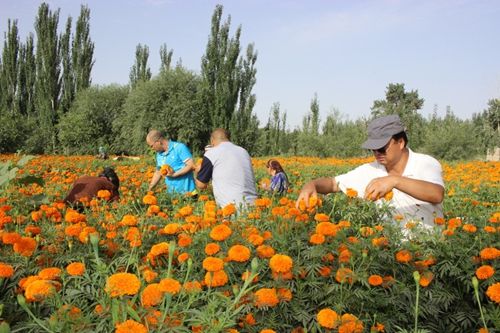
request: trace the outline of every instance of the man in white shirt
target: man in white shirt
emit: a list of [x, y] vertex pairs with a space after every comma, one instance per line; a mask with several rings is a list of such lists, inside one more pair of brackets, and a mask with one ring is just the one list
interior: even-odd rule
[[304, 185], [297, 200], [297, 206], [302, 199], [307, 204], [310, 197], [319, 193], [326, 194], [341, 191], [345, 192], [349, 189], [357, 191], [358, 196], [370, 200], [377, 200], [392, 191], [394, 195], [389, 204], [394, 207], [395, 213], [406, 221], [421, 222], [424, 227], [433, 227], [435, 217], [442, 217], [442, 203], [444, 195], [444, 185], [441, 165], [437, 160], [430, 156], [413, 152], [407, 146], [407, 137], [404, 126], [397, 115], [390, 115], [375, 119], [368, 125], [368, 139], [362, 144], [363, 148], [372, 150], [376, 161], [362, 165], [347, 173], [336, 177], [315, 179]]
[[206, 189], [211, 179], [215, 199], [218, 206], [223, 207], [231, 203], [235, 204], [238, 208], [253, 204], [257, 196], [254, 175], [250, 157], [247, 151], [243, 148], [234, 144], [229, 141], [229, 136], [226, 130], [220, 128], [213, 131], [210, 138], [210, 142], [211, 148], [207, 149], [204, 155], [201, 166], [195, 179], [196, 185], [199, 189]]

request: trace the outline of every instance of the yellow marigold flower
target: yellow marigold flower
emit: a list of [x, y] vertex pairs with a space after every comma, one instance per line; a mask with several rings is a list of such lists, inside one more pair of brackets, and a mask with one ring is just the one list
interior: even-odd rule
[[158, 256], [164, 254], [168, 254], [168, 252], [169, 244], [166, 242], [162, 242], [152, 246], [150, 252], [148, 252], [154, 256]]
[[277, 273], [282, 273], [289, 272], [291, 269], [293, 265], [293, 261], [291, 257], [290, 257], [286, 255], [276, 254], [271, 257], [271, 258], [269, 262], [269, 265], [272, 270]]
[[218, 270], [220, 271], [210, 272], [210, 271], [206, 273], [204, 280], [206, 285], [211, 287], [215, 287], [224, 286], [228, 281], [228, 277], [224, 270]]
[[224, 267], [224, 262], [222, 259], [214, 257], [208, 257], [203, 260], [203, 264], [202, 265], [204, 269], [210, 272], [213, 272], [222, 270]]
[[112, 297], [127, 295], [136, 295], [140, 287], [140, 282], [136, 275], [129, 273], [116, 273], [107, 278], [105, 290]]
[[142, 292], [141, 297], [141, 302], [144, 307], [148, 307], [155, 306], [161, 303], [161, 302], [163, 298], [163, 292], [160, 288], [160, 286], [158, 283], [154, 283], [147, 286], [146, 287]]
[[137, 333], [147, 333], [148, 329], [142, 324], [130, 319], [124, 322], [116, 324], [116, 328], [115, 333], [128, 333], [132, 332]]
[[233, 245], [228, 251], [228, 256], [229, 260], [235, 261], [238, 262], [244, 262], [249, 260], [251, 253], [249, 249], [245, 246], [241, 245]]
[[411, 254], [409, 251], [405, 250], [401, 250], [396, 253], [396, 260], [401, 263], [409, 263], [412, 258]]
[[279, 302], [279, 300], [275, 288], [262, 288], [255, 292], [255, 303], [257, 307], [272, 307], [276, 306]]
[[481, 249], [480, 256], [482, 260], [492, 260], [498, 258], [500, 255], [500, 250], [499, 250], [494, 247], [490, 247], [482, 250]]
[[179, 211], [178, 211], [181, 216], [185, 217], [190, 216], [193, 212], [193, 207], [191, 206], [185, 206], [181, 208], [180, 207]]
[[222, 241], [226, 239], [232, 234], [232, 230], [227, 226], [223, 224], [221, 224], [216, 226], [211, 230], [209, 235], [213, 240], [218, 241]]
[[500, 304], [500, 282], [498, 282], [488, 287], [486, 294], [492, 301], [498, 304]]
[[47, 280], [36, 280], [27, 285], [25, 292], [25, 296], [28, 302], [32, 302], [37, 301], [41, 301], [56, 292], [56, 289], [53, 281]]
[[487, 279], [494, 275], [495, 271], [493, 267], [489, 265], [484, 265], [476, 269], [475, 273], [478, 279], [483, 280]]
[[59, 278], [62, 270], [56, 267], [52, 267], [50, 268], [46, 268], [42, 270], [38, 273], [38, 276], [43, 280], [55, 280]]
[[123, 216], [121, 222], [120, 220], [120, 225], [127, 226], [133, 226], [137, 225], [138, 221], [137, 217], [136, 217], [133, 215], [128, 214]]
[[368, 279], [368, 283], [372, 286], [378, 286], [382, 284], [383, 282], [383, 278], [379, 275], [371, 275]]
[[206, 255], [211, 256], [219, 252], [220, 250], [220, 246], [216, 243], [209, 243], [205, 246], [205, 250], [204, 250]]
[[335, 311], [328, 308], [323, 309], [318, 312], [317, 316], [317, 320], [320, 325], [321, 326], [325, 328], [331, 329], [335, 329], [338, 325], [339, 323], [339, 319], [340, 319], [338, 315]]
[[0, 262], [0, 279], [3, 278], [9, 278], [13, 276], [14, 270], [12, 266], [11, 265]]
[[176, 294], [180, 291], [181, 287], [181, 286], [180, 282], [174, 279], [170, 278], [165, 278], [160, 281], [159, 286], [160, 290], [164, 292], [172, 294]]

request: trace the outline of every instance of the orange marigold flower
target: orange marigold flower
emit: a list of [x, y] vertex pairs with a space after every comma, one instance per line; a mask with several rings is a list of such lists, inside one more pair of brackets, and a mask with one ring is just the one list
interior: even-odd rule
[[133, 320], [129, 319], [124, 322], [116, 324], [116, 328], [115, 333], [128, 333], [132, 332], [137, 333], [146, 333], [149, 331], [148, 330], [144, 325]]
[[156, 279], [158, 275], [159, 274], [155, 272], [149, 268], [147, 268], [142, 271], [142, 275], [145, 281], [149, 283]]
[[348, 263], [350, 261], [351, 257], [351, 252], [347, 249], [343, 249], [345, 250], [340, 251], [339, 256], [339, 262], [344, 263]]
[[176, 294], [180, 291], [181, 287], [181, 286], [180, 282], [174, 279], [170, 278], [165, 278], [160, 281], [159, 286], [160, 290], [164, 292], [172, 294]]
[[261, 236], [257, 234], [252, 234], [248, 236], [248, 240], [252, 245], [257, 246], [261, 245], [264, 241], [264, 237]]
[[0, 262], [0, 279], [3, 278], [9, 278], [13, 276], [14, 270], [12, 266], [8, 264]]
[[286, 288], [281, 288], [277, 289], [278, 298], [283, 302], [288, 302], [292, 300], [292, 297], [293, 295], [291, 290]]
[[432, 281], [434, 277], [434, 274], [430, 271], [426, 270], [428, 271], [424, 271], [421, 275], [420, 273], [420, 278], [419, 282], [420, 286], [424, 287], [424, 288], [428, 286]]
[[405, 250], [401, 250], [396, 253], [396, 260], [401, 263], [409, 263], [412, 258], [411, 254], [409, 251]]
[[181, 208], [180, 208], [178, 212], [181, 216], [185, 217], [189, 216], [193, 213], [193, 209], [194, 210], [192, 206], [185, 206]]
[[111, 192], [107, 190], [99, 190], [97, 193], [97, 197], [104, 200], [109, 200], [111, 197]]
[[224, 207], [223, 207], [222, 211], [222, 215], [225, 217], [227, 217], [235, 213], [236, 211], [236, 206], [233, 204], [229, 204]]
[[489, 233], [496, 233], [496, 228], [491, 226], [486, 226], [482, 229], [486, 232]]
[[183, 284], [183, 289], [187, 292], [197, 292], [202, 290], [202, 287], [200, 282], [196, 281], [188, 281]]
[[263, 329], [259, 332], [262, 333], [275, 333], [277, 332], [271, 329]]
[[282, 273], [289, 272], [291, 269], [293, 265], [293, 261], [291, 257], [290, 257], [286, 255], [276, 254], [271, 257], [271, 258], [269, 262], [269, 265], [272, 270], [277, 273]]
[[358, 192], [355, 190], [351, 188], [347, 188], [346, 191], [346, 195], [350, 198], [356, 198], [358, 196]]
[[169, 174], [174, 172], [173, 168], [170, 165], [166, 164], [165, 164], [160, 167], [160, 173], [164, 176], [165, 176]]
[[207, 272], [205, 276], [204, 281], [207, 286], [214, 287], [224, 286], [228, 281], [228, 277], [224, 270], [218, 270], [220, 271], [211, 272]]
[[279, 300], [275, 288], [262, 288], [255, 292], [255, 303], [257, 307], [272, 307], [276, 306], [279, 302]]
[[184, 252], [180, 254], [179, 255], [177, 258], [178, 262], [181, 263], [182, 263], [188, 260], [190, 256], [189, 255], [188, 253]]
[[37, 280], [28, 284], [25, 291], [25, 295], [26, 299], [30, 302], [41, 301], [49, 296], [54, 294], [57, 291], [53, 282], [49, 280]]
[[154, 283], [147, 286], [146, 287], [142, 292], [141, 297], [141, 302], [144, 307], [148, 307], [155, 306], [161, 303], [161, 302], [163, 298], [163, 292], [160, 288], [160, 286], [158, 283]]
[[324, 243], [325, 241], [325, 237], [323, 234], [315, 233], [311, 235], [309, 239], [309, 242], [314, 245], [319, 245]]
[[348, 268], [344, 268], [342, 267], [337, 270], [335, 278], [337, 282], [341, 283], [345, 283], [346, 282], [350, 284], [354, 283], [353, 282], [354, 274], [352, 270]]
[[203, 260], [203, 264], [202, 265], [204, 269], [210, 272], [213, 272], [223, 270], [224, 266], [224, 262], [222, 259], [214, 257], [208, 257]]
[[16, 232], [6, 232], [2, 234], [2, 241], [4, 244], [8, 244], [12, 245], [21, 240], [21, 235]]
[[490, 299], [498, 304], [500, 304], [500, 282], [498, 282], [488, 287], [486, 294]]
[[150, 252], [153, 256], [159, 256], [164, 254], [168, 254], [169, 244], [166, 242], [162, 242], [152, 246]]
[[14, 251], [19, 254], [23, 256], [28, 257], [32, 255], [35, 250], [37, 246], [37, 244], [36, 240], [30, 237], [21, 237], [21, 239], [16, 242], [13, 247]]
[[127, 295], [136, 295], [140, 287], [140, 282], [136, 275], [129, 273], [116, 273], [107, 278], [105, 290], [112, 297]]
[[275, 253], [275, 251], [271, 246], [265, 245], [261, 245], [257, 247], [256, 251], [259, 258], [268, 258], [272, 257]]
[[327, 308], [320, 310], [318, 314], [317, 315], [317, 320], [320, 325], [321, 326], [325, 328], [331, 329], [335, 329], [338, 326], [340, 319], [338, 315], [334, 310]]
[[494, 275], [495, 271], [493, 267], [489, 265], [484, 265], [476, 269], [475, 273], [478, 279], [483, 280], [487, 279]]
[[324, 221], [317, 224], [315, 229], [316, 231], [316, 233], [321, 234], [325, 236], [335, 236], [339, 228], [339, 227], [334, 224], [330, 222], [329, 222]]
[[56, 267], [49, 267], [51, 268], [46, 268], [40, 271], [38, 274], [39, 278], [45, 280], [55, 280], [59, 278], [62, 270]]
[[219, 252], [220, 250], [220, 246], [216, 243], [208, 243], [205, 247], [205, 249], [204, 250], [206, 255], [210, 256], [215, 254]]
[[213, 240], [218, 241], [223, 241], [229, 237], [232, 233], [232, 231], [228, 226], [224, 224], [221, 224], [216, 226], [211, 230], [209, 235]]
[[317, 213], [314, 217], [315, 221], [320, 222], [329, 222], [330, 219], [328, 215], [321, 213]]
[[25, 233], [30, 235], [31, 236], [35, 236], [41, 233], [41, 228], [37, 226], [29, 225], [25, 227]]
[[178, 235], [178, 242], [177, 242], [179, 247], [185, 247], [189, 246], [192, 242], [192, 240], [190, 236], [186, 234], [183, 233]]
[[442, 217], [435, 217], [434, 219], [434, 223], [438, 225], [442, 225], [445, 224], [445, 219]]
[[490, 247], [482, 250], [481, 249], [480, 256], [482, 260], [492, 260], [498, 258], [500, 255], [500, 250], [499, 250], [494, 247]]
[[371, 275], [368, 279], [368, 283], [372, 286], [380, 286], [383, 282], [383, 278], [379, 275], [378, 275], [374, 274], [376, 275]]
[[244, 262], [249, 260], [251, 253], [249, 249], [245, 246], [241, 245], [233, 245], [228, 251], [228, 256], [229, 260], [235, 261], [238, 262]]
[[76, 276], [80, 276], [84, 274], [85, 270], [85, 264], [80, 262], [76, 262], [69, 264], [66, 268], [66, 270], [69, 275]]
[[154, 195], [147, 193], [143, 198], [143, 203], [147, 205], [157, 205], [157, 199]]
[[469, 233], [475, 233], [477, 231], [477, 227], [471, 224], [464, 224], [462, 228], [465, 231]]
[[379, 247], [387, 246], [389, 243], [387, 239], [388, 238], [383, 237], [379, 237], [377, 238], [373, 238], [371, 242], [372, 242], [372, 245]]
[[168, 223], [163, 229], [163, 233], [169, 235], [173, 235], [180, 231], [180, 224], [176, 223]]

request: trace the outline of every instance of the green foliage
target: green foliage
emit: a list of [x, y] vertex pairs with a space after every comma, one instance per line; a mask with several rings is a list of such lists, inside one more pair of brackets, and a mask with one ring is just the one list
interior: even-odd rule
[[98, 146], [111, 147], [116, 139], [113, 130], [113, 123], [119, 116], [128, 94], [128, 87], [118, 86], [107, 86], [105, 87], [94, 87], [81, 91], [77, 96], [69, 112], [62, 117], [58, 125], [58, 129], [60, 145], [60, 150], [66, 154], [96, 154]]
[[170, 138], [184, 142], [194, 151], [202, 151], [208, 140], [208, 117], [205, 110], [199, 106], [199, 78], [193, 73], [178, 66], [173, 70], [167, 71], [162, 73], [150, 81], [139, 83], [135, 89], [131, 91], [123, 107], [123, 114], [114, 121], [113, 128], [117, 135], [114, 146], [114, 151], [125, 151], [131, 153], [143, 153], [147, 147], [145, 143], [145, 138], [148, 131], [154, 128], [165, 132]]
[[136, 87], [138, 83], [143, 82], [149, 81], [151, 79], [152, 75], [151, 71], [148, 64], [149, 52], [149, 47], [146, 45], [142, 46], [141, 44], [136, 45], [135, 59], [135, 63], [131, 68], [129, 76], [130, 80], [130, 84], [132, 88]]

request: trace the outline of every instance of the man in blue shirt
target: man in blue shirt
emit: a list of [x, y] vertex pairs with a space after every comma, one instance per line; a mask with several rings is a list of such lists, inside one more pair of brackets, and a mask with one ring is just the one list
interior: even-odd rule
[[149, 185], [149, 191], [158, 183], [161, 178], [162, 174], [160, 170], [163, 165], [169, 165], [171, 169], [167, 171], [165, 179], [168, 193], [180, 193], [182, 194], [194, 192], [195, 188], [193, 173], [195, 166], [192, 155], [186, 145], [182, 143], [166, 139], [159, 130], [151, 130], [146, 137], [146, 141], [150, 148], [156, 151], [156, 169]]

